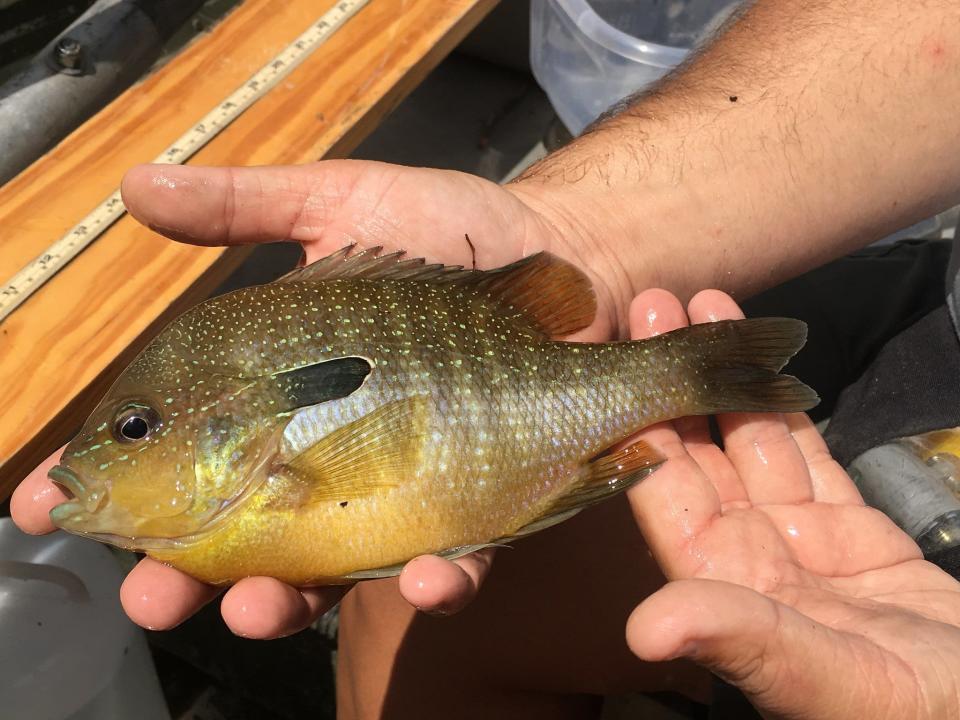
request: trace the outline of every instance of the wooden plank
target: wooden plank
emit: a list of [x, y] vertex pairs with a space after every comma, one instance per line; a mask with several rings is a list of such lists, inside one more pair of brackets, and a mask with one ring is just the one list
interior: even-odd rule
[[[50, 452], [70, 437], [119, 371], [168, 318], [202, 298], [243, 259], [243, 249], [200, 248], [169, 242], [125, 216], [0, 325], [0, 499], [7, 496], [18, 481]], [[127, 167], [150, 159], [285, 46], [331, 5], [330, 0], [247, 0], [222, 23], [141, 84], [131, 88], [0, 191], [0, 277], [10, 277], [115, 189]], [[295, 163], [346, 155], [493, 7], [495, 0], [373, 0], [279, 86], [250, 109], [190, 161], [197, 164], [264, 164]]]

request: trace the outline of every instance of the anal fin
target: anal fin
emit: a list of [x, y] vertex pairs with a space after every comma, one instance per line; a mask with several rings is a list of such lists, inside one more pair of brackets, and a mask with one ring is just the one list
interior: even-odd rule
[[[646, 443], [639, 441], [617, 451], [597, 458], [582, 467], [582, 481], [569, 492], [557, 499], [536, 519], [507, 536], [489, 542], [460, 546], [433, 553], [441, 558], [452, 560], [485, 548], [505, 546], [512, 541], [535, 533], [568, 519], [584, 508], [597, 503], [628, 488], [649, 475], [663, 463], [664, 459]], [[398, 575], [406, 563], [400, 563], [391, 566], [357, 571], [345, 576], [346, 580], [355, 581], [388, 577]]]
[[[355, 581], [384, 578], [399, 575], [406, 563], [400, 563], [379, 568], [356, 571], [345, 576], [344, 579]], [[454, 547], [433, 554], [443, 559], [453, 560], [483, 549], [493, 547], [503, 547], [502, 543], [492, 542]]]
[[582, 481], [567, 493], [555, 500], [538, 518], [514, 532], [511, 536], [494, 542], [503, 543], [532, 534], [570, 518], [582, 509], [623, 491], [649, 475], [663, 463], [664, 459], [645, 442], [639, 441], [612, 453], [596, 458], [582, 467]]

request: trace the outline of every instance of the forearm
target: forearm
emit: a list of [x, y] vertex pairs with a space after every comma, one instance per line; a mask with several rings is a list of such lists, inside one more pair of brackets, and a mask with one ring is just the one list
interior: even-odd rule
[[954, 156], [960, 134], [955, 112], [960, 94], [960, 5], [944, 0], [919, 3], [867, 0], [759, 0], [704, 52], [653, 91], [643, 95], [528, 171], [509, 189], [545, 213], [570, 242], [593, 254], [623, 308], [641, 288], [658, 284], [686, 297], [703, 287], [717, 287], [743, 297], [867, 243], [956, 202], [960, 189], [960, 164]]

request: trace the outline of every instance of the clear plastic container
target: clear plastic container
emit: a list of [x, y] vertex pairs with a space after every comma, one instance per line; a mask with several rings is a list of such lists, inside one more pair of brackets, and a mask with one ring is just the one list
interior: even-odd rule
[[713, 33], [742, 0], [531, 0], [531, 64], [535, 76], [548, 95], [559, 117], [574, 135], [617, 101], [647, 87], [681, 62], [696, 44]]
[[0, 518], [0, 717], [15, 720], [170, 720], [143, 632], [129, 621], [121, 609], [118, 596], [123, 574], [110, 552], [103, 545], [62, 533], [35, 538], [21, 533], [9, 518]]

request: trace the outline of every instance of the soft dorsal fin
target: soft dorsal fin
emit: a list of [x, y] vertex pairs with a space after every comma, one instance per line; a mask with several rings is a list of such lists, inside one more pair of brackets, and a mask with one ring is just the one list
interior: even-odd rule
[[347, 278], [404, 280], [445, 284], [452, 283], [485, 294], [505, 309], [512, 310], [535, 330], [549, 336], [563, 336], [584, 328], [593, 321], [596, 311], [596, 299], [589, 279], [576, 267], [546, 252], [540, 252], [500, 268], [489, 270], [468, 270], [461, 267], [425, 263], [424, 259], [403, 259], [403, 251], [380, 256], [380, 246], [350, 254], [355, 245], [349, 245], [309, 265], [294, 270], [275, 281], [279, 283], [304, 282], [318, 282]]
[[597, 307], [592, 285], [584, 273], [567, 262], [546, 252], [540, 252], [503, 267], [488, 271], [472, 271], [471, 276], [461, 282], [486, 293], [502, 305], [513, 308], [538, 331], [548, 336], [564, 336], [587, 327], [594, 319]]
[[297, 484], [301, 492], [292, 494], [300, 504], [335, 501], [345, 502], [370, 495], [382, 489], [391, 488], [415, 474], [430, 407], [428, 397], [414, 396], [390, 402], [327, 435], [276, 469], [276, 473]]

